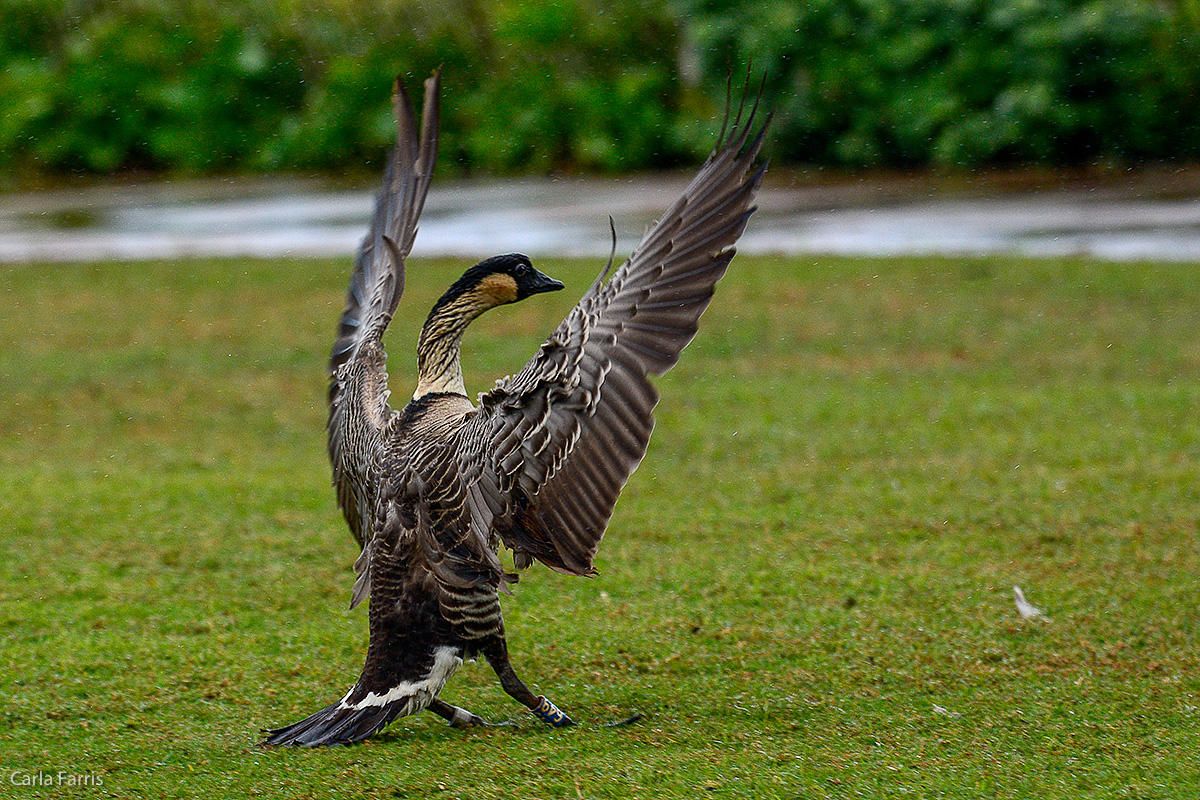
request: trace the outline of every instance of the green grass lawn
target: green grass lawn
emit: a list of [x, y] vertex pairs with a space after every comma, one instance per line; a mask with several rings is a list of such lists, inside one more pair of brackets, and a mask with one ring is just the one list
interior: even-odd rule
[[[1110, 264], [1081, 260], [859, 260], [738, 258], [679, 367], [662, 381], [656, 437], [619, 504], [591, 580], [531, 570], [505, 605], [514, 664], [527, 681], [584, 724], [549, 730], [505, 697], [486, 664], [464, 664], [443, 697], [515, 728], [458, 732], [428, 713], [400, 721], [364, 746], [315, 751], [257, 749], [259, 728], [290, 722], [340, 697], [357, 676], [367, 631], [363, 610], [347, 611], [355, 548], [335, 506], [324, 449], [324, 365], [349, 268], [346, 261], [229, 261], [4, 268], [0, 275], [0, 535], [2, 539], [0, 783], [61, 772], [88, 776], [100, 786], [15, 786], [12, 797], [616, 798], [623, 797], [1197, 797], [1200, 793], [1200, 278], [1195, 265]], [[596, 262], [540, 262], [571, 288], [487, 315], [469, 332], [465, 368], [473, 392], [519, 367], [593, 277]], [[416, 262], [389, 342], [396, 403], [411, 393], [414, 334], [432, 302], [464, 264]], [[1016, 584], [1050, 619], [1023, 620], [1012, 603]], [[627, 728], [597, 727], [636, 710], [647, 718]]]

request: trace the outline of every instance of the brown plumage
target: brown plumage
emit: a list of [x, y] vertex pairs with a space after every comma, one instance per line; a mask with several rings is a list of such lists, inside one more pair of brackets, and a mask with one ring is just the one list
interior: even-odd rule
[[427, 80], [420, 136], [411, 104], [398, 80], [394, 95], [399, 138], [388, 162], [373, 222], [356, 262], [330, 365], [329, 449], [338, 499], [352, 533], [362, 546], [351, 605], [369, 595], [370, 643], [361, 677], [342, 700], [299, 722], [267, 733], [266, 744], [321, 745], [348, 743], [367, 738], [397, 717], [428, 708], [458, 727], [486, 722], [439, 699], [441, 688], [462, 659], [482, 654], [495, 670], [505, 691], [550, 725], [572, 724], [570, 719], [545, 698], [533, 696], [509, 663], [498, 596], [517, 578], [504, 573], [497, 553], [501, 544], [511, 549], [518, 569], [538, 561], [560, 572], [588, 576], [620, 491], [646, 452], [658, 395], [647, 377], [668, 371], [691, 338], [747, 222], [764, 167], [756, 164], [766, 124], [754, 131], [755, 109], [728, 122], [716, 148], [679, 200], [657, 221], [626, 262], [607, 278], [607, 267], [523, 369], [481, 396], [478, 408], [467, 397], [459, 365], [459, 344], [467, 324], [487, 309], [563, 286], [539, 272], [520, 254], [497, 256], [470, 268], [431, 310], [418, 343], [418, 386], [413, 399], [401, 412], [389, 408], [382, 336], [404, 289], [404, 261], [412, 244], [436, 155], [439, 75]]

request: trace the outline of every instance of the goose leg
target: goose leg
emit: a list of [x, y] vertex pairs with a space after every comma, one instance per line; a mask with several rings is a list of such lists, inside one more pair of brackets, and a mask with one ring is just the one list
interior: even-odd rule
[[544, 696], [535, 696], [532, 692], [517, 675], [509, 660], [506, 642], [499, 638], [482, 652], [497, 675], [504, 691], [527, 708], [540, 720], [556, 727], [574, 726], [574, 721]]
[[492, 723], [464, 709], [445, 702], [435, 697], [427, 707], [428, 710], [447, 720], [451, 727], [460, 728], [466, 728], [474, 726], [495, 727], [512, 723]]

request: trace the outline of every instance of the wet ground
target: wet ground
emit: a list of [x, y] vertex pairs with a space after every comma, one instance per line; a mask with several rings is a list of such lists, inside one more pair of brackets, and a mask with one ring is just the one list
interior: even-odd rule
[[[742, 252], [874, 255], [925, 254], [1089, 255], [1114, 260], [1154, 259], [1200, 262], [1200, 172], [1164, 167], [1131, 173], [1079, 175], [874, 176], [868, 179], [792, 174], [770, 176], [759, 198], [760, 208], [738, 247]], [[309, 257], [351, 255], [365, 231], [373, 201], [373, 188], [333, 188], [323, 182], [262, 180], [112, 185], [0, 195], [0, 262], [127, 260], [213, 256]], [[618, 255], [627, 254], [648, 225], [678, 196], [689, 175], [625, 179], [567, 178], [478, 183], [436, 182], [427, 202], [414, 253], [475, 258], [513, 250], [531, 255], [607, 255], [610, 241], [608, 219], [611, 214], [618, 233]]]

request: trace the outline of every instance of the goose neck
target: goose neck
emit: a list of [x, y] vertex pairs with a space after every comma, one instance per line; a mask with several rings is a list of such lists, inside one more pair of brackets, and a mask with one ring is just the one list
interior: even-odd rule
[[415, 399], [430, 393], [453, 393], [466, 395], [461, 366], [461, 342], [465, 328], [484, 310], [456, 304], [437, 306], [430, 314], [421, 332], [417, 347], [418, 373], [418, 385], [413, 395]]

